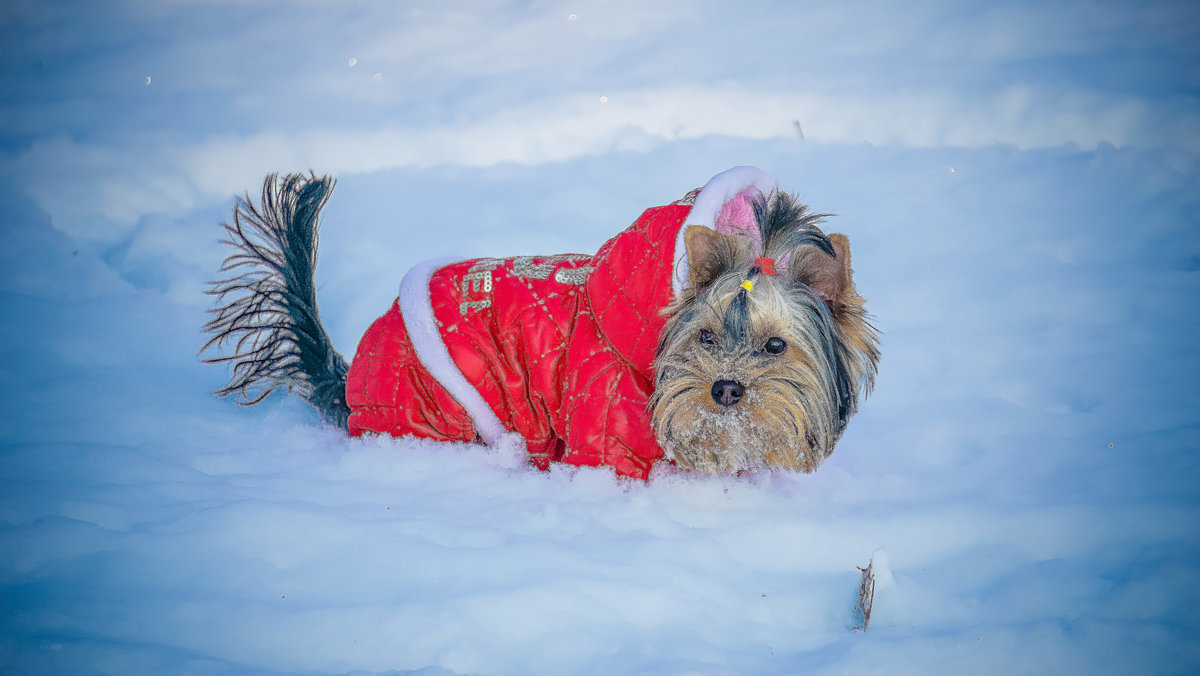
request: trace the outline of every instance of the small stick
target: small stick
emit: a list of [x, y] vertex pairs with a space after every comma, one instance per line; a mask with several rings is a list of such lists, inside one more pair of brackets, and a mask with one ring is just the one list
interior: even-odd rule
[[875, 577], [873, 571], [873, 558], [866, 568], [855, 567], [862, 572], [858, 595], [858, 602], [854, 610], [862, 619], [860, 627], [855, 625], [852, 629], [865, 632], [870, 622], [875, 588]]

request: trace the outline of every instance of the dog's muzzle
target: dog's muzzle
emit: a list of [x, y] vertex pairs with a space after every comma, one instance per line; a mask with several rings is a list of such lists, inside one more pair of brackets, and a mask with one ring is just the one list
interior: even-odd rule
[[714, 383], [711, 390], [711, 394], [715, 402], [723, 406], [732, 406], [738, 403], [743, 398], [744, 392], [744, 386], [737, 382], [730, 380], [719, 380]]

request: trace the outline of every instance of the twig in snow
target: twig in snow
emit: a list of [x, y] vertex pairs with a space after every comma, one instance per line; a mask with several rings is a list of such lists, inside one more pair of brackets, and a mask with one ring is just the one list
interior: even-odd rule
[[875, 588], [875, 577], [873, 571], [873, 558], [866, 568], [857, 567], [862, 573], [858, 595], [858, 602], [854, 610], [855, 614], [861, 617], [861, 624], [853, 627], [852, 629], [865, 632], [870, 622]]

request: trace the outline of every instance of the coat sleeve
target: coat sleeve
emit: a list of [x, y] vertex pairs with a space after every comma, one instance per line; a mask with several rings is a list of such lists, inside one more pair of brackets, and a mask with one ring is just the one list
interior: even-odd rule
[[643, 378], [605, 342], [590, 315], [584, 313], [575, 329], [575, 335], [568, 352], [567, 395], [563, 408], [566, 448], [561, 461], [571, 464], [590, 466], [607, 465], [613, 467], [618, 474], [645, 480], [648, 476], [651, 466], [664, 455], [653, 436], [649, 407], [652, 385]]

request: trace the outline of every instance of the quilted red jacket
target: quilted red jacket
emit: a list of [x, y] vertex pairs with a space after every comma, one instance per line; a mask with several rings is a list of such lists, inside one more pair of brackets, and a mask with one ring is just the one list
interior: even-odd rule
[[654, 384], [653, 362], [664, 319], [661, 312], [686, 283], [686, 260], [680, 237], [684, 223], [710, 225], [729, 197], [748, 186], [769, 189], [774, 182], [753, 168], [734, 168], [678, 202], [646, 210], [636, 222], [603, 245], [594, 256], [575, 254], [423, 263], [405, 275], [397, 301], [365, 333], [348, 373], [349, 430], [354, 435], [372, 432], [453, 441], [494, 443], [511, 432], [524, 439], [532, 464], [545, 470], [551, 461], [587, 466], [608, 465], [621, 475], [644, 479], [663, 454], [651, 429], [649, 403]]

